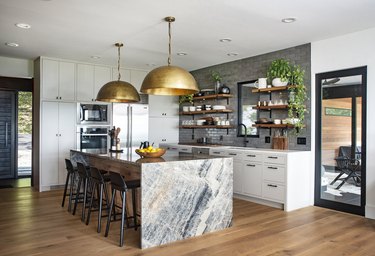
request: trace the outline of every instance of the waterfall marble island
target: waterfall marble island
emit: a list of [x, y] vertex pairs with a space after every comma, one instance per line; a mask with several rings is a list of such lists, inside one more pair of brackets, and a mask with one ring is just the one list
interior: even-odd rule
[[100, 152], [71, 150], [71, 158], [73, 162], [79, 162], [105, 170], [119, 173], [124, 176], [126, 180], [141, 179], [141, 187], [140, 199], [141, 207], [141, 248], [147, 248], [201, 235], [207, 233], [224, 229], [232, 226], [233, 194], [233, 158], [196, 155], [168, 151], [162, 158], [141, 158], [135, 153], [131, 155], [110, 153], [101, 155]]

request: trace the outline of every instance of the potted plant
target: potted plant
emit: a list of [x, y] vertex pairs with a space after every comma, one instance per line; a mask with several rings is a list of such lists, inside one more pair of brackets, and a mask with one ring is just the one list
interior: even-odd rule
[[291, 75], [291, 67], [288, 61], [284, 59], [277, 59], [273, 61], [268, 69], [267, 74], [269, 81], [272, 81], [272, 85], [275, 86], [286, 86], [288, 83], [288, 79]]
[[189, 95], [183, 95], [179, 96], [179, 104], [188, 103], [193, 104], [193, 96], [195, 95], [191, 94], [187, 94]]
[[215, 93], [217, 94], [219, 92], [220, 84], [222, 79], [220, 75], [217, 71], [212, 71], [211, 74], [211, 76], [215, 83]]
[[306, 88], [304, 84], [304, 77], [305, 71], [298, 66], [296, 65], [292, 67], [288, 80], [295, 86], [289, 87], [288, 116], [295, 128], [296, 134], [299, 134], [304, 127], [304, 122], [306, 109], [305, 102], [307, 98]]

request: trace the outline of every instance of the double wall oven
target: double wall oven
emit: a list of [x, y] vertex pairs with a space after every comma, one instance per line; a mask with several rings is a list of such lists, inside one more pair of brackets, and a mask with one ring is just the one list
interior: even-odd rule
[[109, 137], [108, 132], [110, 128], [111, 108], [111, 104], [105, 104], [79, 103], [77, 106], [78, 113], [77, 118], [78, 116], [77, 124], [78, 122], [77, 131], [77, 148], [81, 150], [95, 150], [101, 153], [107, 153], [108, 148], [109, 144]]

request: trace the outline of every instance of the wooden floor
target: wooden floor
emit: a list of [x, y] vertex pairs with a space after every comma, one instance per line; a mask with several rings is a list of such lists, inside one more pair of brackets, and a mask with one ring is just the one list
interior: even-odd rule
[[213, 255], [217, 256], [252, 255], [335, 255], [375, 255], [375, 221], [356, 216], [316, 207], [310, 207], [288, 213], [272, 208], [240, 200], [234, 200], [234, 226], [226, 230], [209, 234], [164, 246], [143, 250], [139, 249], [139, 232], [131, 230], [126, 230], [125, 247], [118, 247], [118, 223], [112, 226], [109, 238], [104, 238], [104, 229], [100, 235], [96, 233], [95, 214], [89, 226], [84, 225], [79, 218], [68, 213], [66, 207], [61, 209], [61, 191], [46, 192], [42, 193], [34, 192], [29, 188], [20, 188], [16, 189], [0, 189], [0, 255], [106, 255], [110, 256], [119, 255], [165, 255], [169, 256], [182, 255]]

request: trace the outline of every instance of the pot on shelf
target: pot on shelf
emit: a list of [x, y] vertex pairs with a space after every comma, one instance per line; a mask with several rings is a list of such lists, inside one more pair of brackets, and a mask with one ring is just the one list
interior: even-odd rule
[[282, 80], [281, 82], [281, 78], [274, 78], [272, 81], [272, 85], [276, 87], [285, 86], [288, 84], [288, 81], [283, 82]]
[[222, 85], [219, 89], [219, 94], [230, 94], [230, 88], [225, 85]]

